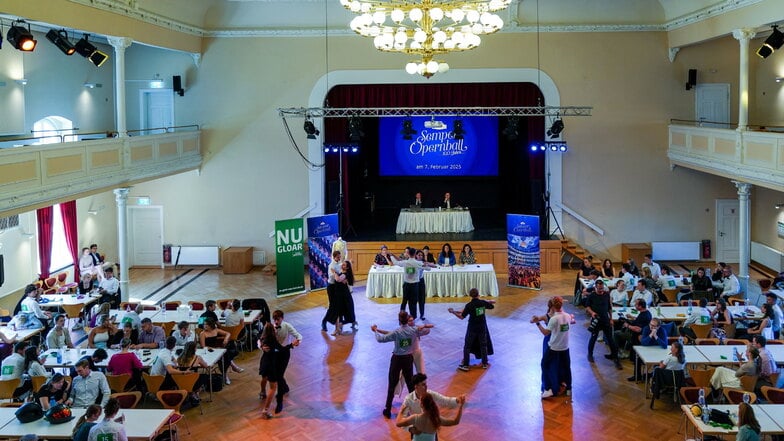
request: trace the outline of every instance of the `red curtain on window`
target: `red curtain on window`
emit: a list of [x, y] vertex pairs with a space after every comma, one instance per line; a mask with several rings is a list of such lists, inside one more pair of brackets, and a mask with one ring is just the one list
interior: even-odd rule
[[74, 265], [74, 282], [78, 284], [80, 275], [79, 272], [79, 263], [78, 263], [80, 256], [78, 246], [77, 215], [76, 203], [73, 199], [72, 201], [61, 203], [60, 207], [64, 229], [66, 244], [72, 256]]
[[49, 277], [49, 270], [51, 263], [52, 242], [53, 234], [53, 209], [50, 205], [49, 207], [41, 208], [37, 210], [38, 251], [40, 266], [40, 279], [43, 280]]

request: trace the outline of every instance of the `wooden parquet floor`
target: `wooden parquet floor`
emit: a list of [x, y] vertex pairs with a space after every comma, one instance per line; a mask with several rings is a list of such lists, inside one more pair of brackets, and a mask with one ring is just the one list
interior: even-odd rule
[[[542, 292], [508, 288], [504, 277], [499, 278], [500, 295], [496, 308], [489, 312], [488, 321], [496, 352], [490, 359], [491, 367], [485, 371], [476, 367], [467, 372], [457, 371], [466, 323], [448, 314], [447, 307], [461, 308], [468, 298], [428, 299], [425, 316], [436, 326], [430, 335], [421, 338], [430, 388], [448, 395], [466, 394], [469, 400], [460, 425], [441, 429], [438, 439], [461, 441], [494, 440], [667, 440], [684, 438], [678, 431], [681, 418], [678, 407], [668, 398], [657, 401], [655, 410], [650, 410], [641, 385], [625, 381], [632, 372], [631, 362], [624, 361], [624, 371], [618, 371], [603, 356], [606, 347], [597, 343], [595, 365], [585, 361], [588, 336], [584, 312], [568, 305], [577, 320], [570, 337], [574, 389], [571, 397], [540, 399], [542, 336], [529, 321], [533, 314], [543, 314], [548, 296], [572, 294], [575, 272], [566, 270], [559, 275], [544, 275]], [[215, 441], [249, 439], [290, 440], [409, 440], [409, 434], [381, 415], [386, 392], [388, 366], [392, 345], [376, 343], [369, 326], [374, 323], [387, 330], [396, 327], [397, 299], [366, 299], [363, 281], [355, 286], [354, 297], [360, 330], [336, 337], [320, 332], [320, 323], [327, 302], [325, 290], [279, 299], [274, 296], [275, 278], [258, 269], [244, 275], [225, 275], [219, 270], [163, 270], [135, 269], [131, 271], [131, 296], [151, 300], [202, 300], [235, 297], [265, 297], [273, 309], [283, 309], [288, 320], [305, 336], [301, 346], [293, 351], [287, 376], [291, 389], [282, 412], [269, 421], [261, 418], [258, 369], [259, 351], [242, 354], [237, 362], [246, 369], [242, 374], [231, 373], [232, 384], [214, 394], [214, 401], [204, 403], [204, 416], [196, 409], [185, 411], [191, 434], [181, 429], [182, 439]], [[392, 409], [395, 415], [402, 401], [397, 396]]]

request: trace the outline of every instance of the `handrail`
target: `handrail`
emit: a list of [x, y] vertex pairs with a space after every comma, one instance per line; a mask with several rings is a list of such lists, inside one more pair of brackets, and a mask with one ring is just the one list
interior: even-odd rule
[[[292, 217], [295, 218], [302, 218], [314, 209], [317, 207], [314, 205], [310, 205]], [[268, 234], [270, 238], [274, 237], [275, 233], [274, 229], [273, 231]]]
[[190, 125], [175, 126], [167, 127], [160, 127], [140, 129], [129, 130], [126, 132], [130, 137], [132, 133], [140, 133], [154, 131], [162, 130], [166, 133], [171, 130], [183, 128], [194, 128], [199, 131], [199, 124], [192, 124]]
[[[703, 120], [670, 119], [670, 124], [688, 125], [700, 127], [704, 124], [723, 125], [731, 129], [737, 126], [737, 123], [720, 122]], [[751, 124], [747, 124], [747, 130], [754, 131], [768, 131], [771, 129], [784, 129], [784, 126]]]
[[552, 203], [579, 221], [587, 226], [598, 234], [604, 237], [604, 231], [599, 227], [582, 216], [575, 211], [569, 208], [562, 204], [555, 202]]
[[[49, 142], [52, 144], [85, 140], [112, 138], [116, 138], [119, 134], [114, 131], [103, 131], [85, 132], [66, 134], [56, 134], [45, 136], [10, 136], [6, 137], [0, 136], [0, 143], [6, 143], [20, 141], [30, 141], [22, 143], [19, 147], [33, 145], [37, 142], [43, 140], [58, 140], [55, 142]], [[130, 133], [137, 133], [160, 130], [166, 133], [176, 129], [189, 128], [200, 129], [198, 124], [187, 125], [133, 130], [127, 132], [130, 137]], [[52, 132], [78, 130], [78, 128], [74, 129], [52, 130]], [[41, 131], [31, 131], [31, 133], [36, 133]], [[85, 138], [85, 137], [95, 136], [92, 138]]]

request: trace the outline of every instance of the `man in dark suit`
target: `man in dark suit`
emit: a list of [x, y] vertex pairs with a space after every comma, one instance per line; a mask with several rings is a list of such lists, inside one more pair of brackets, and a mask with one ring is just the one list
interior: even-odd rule
[[418, 208], [422, 208], [423, 206], [423, 204], [421, 194], [420, 192], [417, 192], [415, 196], [415, 200], [413, 205]]
[[449, 192], [448, 192], [444, 194], [444, 199], [440, 206], [444, 209], [450, 209], [454, 207], [456, 205], [451, 201], [451, 196]]

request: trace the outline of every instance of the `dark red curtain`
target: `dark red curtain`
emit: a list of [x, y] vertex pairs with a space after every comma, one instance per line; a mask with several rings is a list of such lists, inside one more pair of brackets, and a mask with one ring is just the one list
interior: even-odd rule
[[78, 246], [77, 215], [76, 202], [73, 200], [60, 204], [60, 205], [65, 237], [67, 246], [72, 256], [74, 265], [74, 282], [78, 284], [80, 275], [79, 272], [79, 260], [80, 256]]
[[40, 279], [46, 279], [49, 275], [49, 270], [51, 263], [52, 242], [53, 234], [53, 209], [50, 205], [49, 207], [41, 208], [37, 210], [38, 251], [40, 266]]

